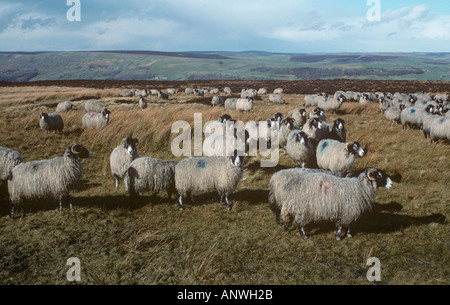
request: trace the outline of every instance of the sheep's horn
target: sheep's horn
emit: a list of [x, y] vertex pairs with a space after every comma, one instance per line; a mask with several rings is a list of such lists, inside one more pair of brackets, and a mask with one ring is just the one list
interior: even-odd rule
[[349, 147], [351, 144], [351, 142], [347, 142], [349, 143], [346, 143], [345, 148], [348, 152], [349, 151]]
[[377, 179], [371, 175], [373, 174], [375, 170], [371, 169], [373, 170], [369, 170], [367, 174], [368, 179], [372, 181], [374, 181]]
[[369, 144], [366, 144], [365, 148], [364, 146], [364, 152], [366, 156], [369, 150]]
[[72, 153], [77, 154], [79, 154], [79, 152], [73, 149], [78, 145], [75, 143], [74, 142], [71, 146], [71, 148], [70, 148]]

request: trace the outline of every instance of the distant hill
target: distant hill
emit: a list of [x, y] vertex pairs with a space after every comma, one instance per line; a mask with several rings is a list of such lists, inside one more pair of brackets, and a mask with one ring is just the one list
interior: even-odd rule
[[450, 53], [345, 53], [341, 54], [327, 53], [303, 54], [274, 53], [258, 51], [234, 52], [168, 52], [133, 50], [127, 51], [118, 51], [43, 52], [0, 52], [0, 81], [21, 82], [48, 80], [100, 79], [109, 80], [225, 80], [300, 80], [341, 78], [360, 79], [450, 80]]

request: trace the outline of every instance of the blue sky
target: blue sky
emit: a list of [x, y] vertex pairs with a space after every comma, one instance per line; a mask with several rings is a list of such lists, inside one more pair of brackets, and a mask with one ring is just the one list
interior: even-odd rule
[[24, 1], [0, 0], [0, 51], [35, 51], [52, 50], [59, 51], [82, 50], [146, 50], [169, 51], [235, 51], [256, 50], [277, 52], [450, 52], [450, 1], [434, 0], [379, 0], [381, 11], [381, 21], [369, 21], [365, 15], [371, 7], [366, 0], [314, 0], [153, 0], [149, 1], [135, 0], [120, 1], [112, 0], [81, 0], [81, 22], [69, 22], [65, 16], [69, 7], [64, 0], [34, 0]]

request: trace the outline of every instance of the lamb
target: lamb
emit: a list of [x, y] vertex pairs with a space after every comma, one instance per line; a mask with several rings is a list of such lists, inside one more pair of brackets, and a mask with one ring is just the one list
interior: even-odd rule
[[376, 168], [368, 168], [357, 177], [353, 178], [341, 178], [325, 173], [306, 170], [297, 170], [305, 172], [297, 174], [293, 179], [279, 185], [272, 183], [269, 194], [270, 204], [281, 207], [281, 216], [284, 223], [284, 230], [288, 231], [293, 220], [296, 222], [302, 239], [308, 239], [304, 229], [305, 225], [312, 222], [330, 221], [334, 221], [337, 227], [337, 231], [335, 237], [337, 241], [341, 241], [341, 234], [342, 226], [347, 226], [348, 228], [346, 236], [350, 238], [350, 224], [356, 221], [363, 213], [371, 211], [376, 197], [377, 188], [383, 186], [388, 189], [392, 188], [393, 183], [383, 170]]
[[316, 158], [318, 167], [322, 169], [329, 170], [333, 172], [337, 172], [348, 171], [352, 170], [354, 162], [357, 157], [362, 157], [367, 153], [362, 148], [359, 142], [355, 141], [350, 142], [346, 143], [342, 143], [338, 141], [329, 139], [324, 140], [320, 141], [316, 149]]
[[190, 194], [192, 200], [192, 192], [197, 191], [203, 193], [215, 190], [219, 193], [220, 199], [219, 205], [222, 201], [223, 195], [225, 195], [226, 207], [227, 211], [231, 209], [228, 199], [228, 195], [237, 185], [241, 179], [243, 172], [243, 157], [238, 155], [236, 150], [233, 155], [228, 157], [193, 157], [185, 159], [179, 162], [175, 168], [175, 185], [179, 196], [178, 199], [179, 209], [183, 211], [182, 198]]
[[224, 104], [224, 102], [222, 98], [218, 96], [215, 96], [213, 97], [211, 102], [212, 106], [220, 106]]
[[297, 126], [301, 127], [305, 124], [307, 119], [306, 115], [306, 111], [305, 109], [295, 108], [292, 113], [292, 118], [294, 119]]
[[2, 181], [6, 181], [8, 178], [13, 168], [17, 165], [21, 163], [23, 163], [23, 159], [20, 153], [6, 147], [0, 146], [0, 186], [2, 183]]
[[41, 129], [45, 131], [46, 131], [47, 134], [50, 134], [52, 130], [53, 131], [62, 133], [64, 126], [63, 120], [61, 116], [60, 115], [56, 113], [52, 113], [48, 114], [44, 112], [40, 114], [40, 120], [39, 124]]
[[83, 129], [90, 128], [100, 129], [108, 125], [110, 117], [110, 111], [108, 111], [105, 107], [101, 113], [93, 112], [89, 112], [84, 115], [82, 119], [82, 127]]
[[59, 199], [59, 211], [62, 212], [62, 206], [63, 202], [69, 202], [71, 211], [74, 209], [70, 200], [70, 190], [77, 186], [82, 178], [82, 158], [92, 158], [92, 153], [80, 144], [72, 144], [67, 147], [63, 156], [48, 160], [43, 160], [21, 163], [14, 167], [8, 180], [8, 189], [11, 201], [11, 212], [10, 217], [13, 221], [15, 208], [20, 206], [23, 216], [24, 212], [23, 201], [29, 199], [39, 199], [50, 198]]
[[326, 122], [326, 116], [323, 109], [319, 107], [315, 107], [309, 114], [309, 119], [316, 118], [317, 118], [321, 121]]
[[450, 118], [448, 117], [441, 116], [440, 118], [436, 119], [433, 120], [430, 125], [430, 143], [436, 142], [436, 143], [440, 140], [450, 142]]
[[253, 98], [249, 97], [251, 98], [241, 98], [237, 99], [236, 104], [236, 110], [243, 112], [245, 112], [243, 111], [249, 112], [253, 110], [254, 103], [253, 102]]
[[128, 190], [132, 198], [136, 198], [142, 193], [148, 191], [157, 193], [161, 191], [166, 191], [170, 200], [172, 198], [172, 194], [175, 193], [175, 168], [178, 162], [162, 160], [148, 157], [141, 157], [133, 160], [126, 172], [124, 180], [128, 185]]
[[[126, 173], [128, 168], [133, 160], [139, 157], [137, 145], [140, 141], [136, 138], [129, 137], [122, 140], [122, 144], [116, 147], [112, 152], [110, 156], [110, 163], [111, 173], [115, 181], [115, 188], [117, 189], [119, 185], [119, 179], [123, 179]], [[125, 185], [125, 190], [128, 191], [128, 186], [124, 179]]]
[[235, 98], [229, 98], [225, 100], [224, 107], [226, 109], [236, 109], [236, 101], [239, 99]]
[[286, 145], [286, 150], [287, 154], [291, 157], [294, 163], [303, 168], [310, 167], [314, 165], [314, 151], [313, 146], [310, 139], [308, 138], [307, 134], [303, 131], [298, 130], [294, 130], [289, 134]]
[[101, 112], [106, 108], [104, 104], [101, 103], [94, 100], [88, 100], [85, 104], [85, 108], [86, 112]]
[[319, 100], [318, 105], [318, 107], [323, 109], [325, 111], [331, 111], [334, 113], [336, 113], [340, 108], [342, 104], [342, 103], [346, 101], [346, 99], [344, 95], [340, 95], [339, 97], [335, 98], [323, 99]]
[[70, 111], [71, 110], [73, 106], [71, 102], [72, 101], [63, 101], [65, 102], [58, 103], [57, 108], [56, 106], [56, 111], [57, 113]]
[[346, 133], [345, 122], [343, 119], [339, 118], [335, 120], [332, 122], [334, 123], [329, 125], [329, 130], [328, 137], [326, 138], [336, 140], [340, 142], [346, 142]]
[[139, 102], [139, 107], [142, 109], [146, 109], [148, 104], [147, 99], [144, 97], [140, 97]]
[[405, 107], [405, 105], [401, 104], [398, 106], [393, 106], [388, 108], [385, 112], [385, 118], [393, 124], [398, 124], [396, 123], [400, 122], [400, 116], [401, 112]]
[[230, 87], [225, 87], [223, 90], [224, 94], [229, 95], [233, 94], [232, 93], [232, 91]]
[[165, 92], [160, 91], [158, 94], [158, 98], [160, 99], [167, 100], [169, 99], [169, 94]]
[[275, 94], [270, 94], [269, 99], [269, 103], [273, 103], [284, 104], [286, 103], [282, 96], [278, 94], [277, 94], [273, 93]]

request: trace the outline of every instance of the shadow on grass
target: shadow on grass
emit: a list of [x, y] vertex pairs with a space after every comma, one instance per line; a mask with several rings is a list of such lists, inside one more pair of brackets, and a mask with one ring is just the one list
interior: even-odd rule
[[293, 167], [286, 166], [284, 165], [278, 164], [274, 167], [261, 167], [260, 161], [254, 161], [251, 163], [249, 163], [244, 166], [244, 170], [253, 174], [257, 171], [260, 170], [265, 174], [267, 174], [271, 175], [281, 170], [295, 168]]

